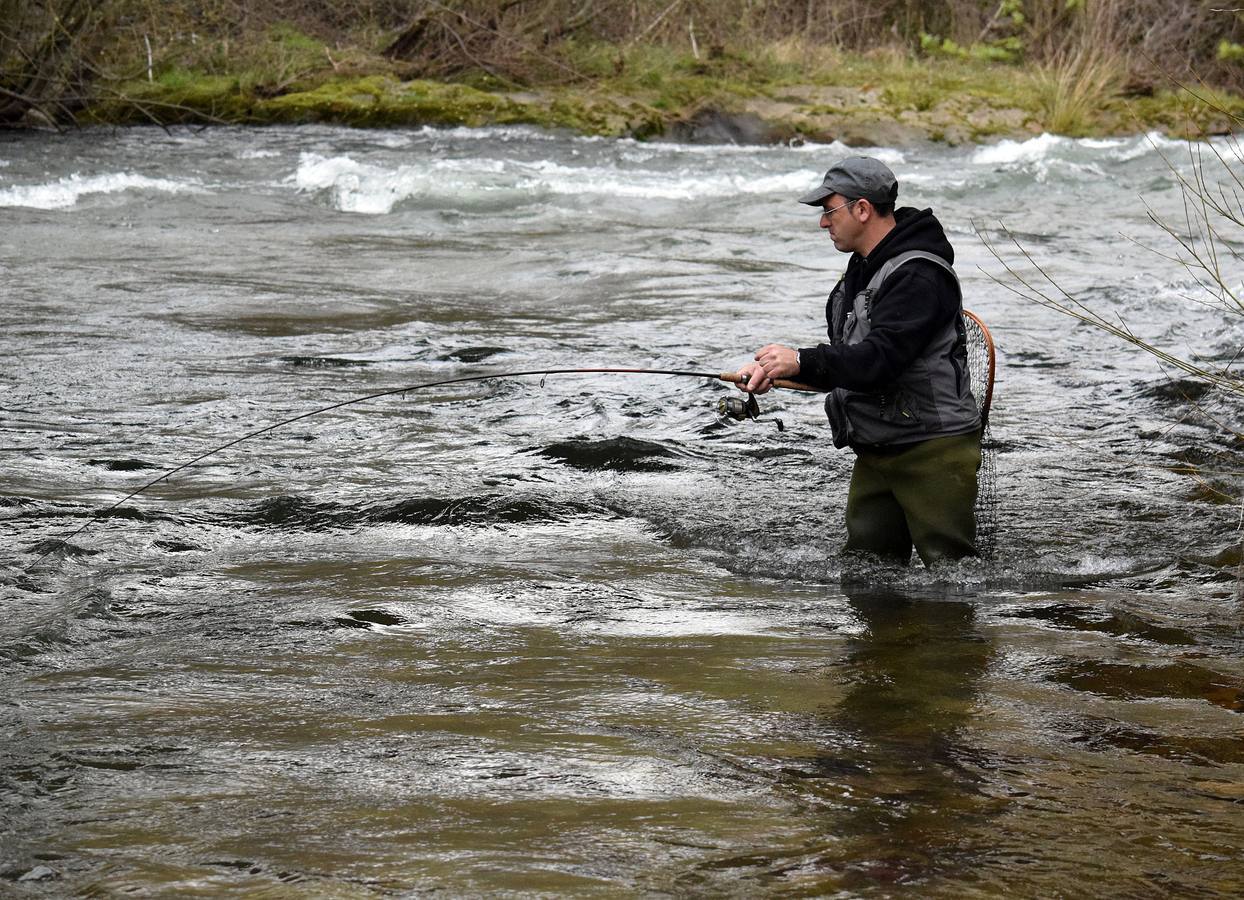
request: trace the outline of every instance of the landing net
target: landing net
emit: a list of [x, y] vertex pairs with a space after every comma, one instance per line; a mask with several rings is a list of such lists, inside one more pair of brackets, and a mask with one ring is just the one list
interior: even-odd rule
[[996, 550], [999, 512], [996, 479], [996, 444], [992, 437], [989, 425], [989, 416], [993, 398], [996, 360], [994, 343], [986, 325], [976, 314], [965, 310], [963, 316], [967, 342], [967, 354], [971, 389], [982, 419], [981, 464], [978, 474], [978, 494], [976, 503], [977, 549], [981, 556], [991, 558]]

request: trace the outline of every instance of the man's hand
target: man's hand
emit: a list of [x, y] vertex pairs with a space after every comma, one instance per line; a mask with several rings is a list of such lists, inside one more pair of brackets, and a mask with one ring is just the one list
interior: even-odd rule
[[765, 393], [771, 388], [774, 380], [798, 375], [800, 371], [797, 350], [776, 344], [769, 344], [757, 351], [754, 363], [750, 363], [741, 368], [738, 373], [747, 380], [737, 383], [741, 390], [753, 393]]
[[756, 353], [754, 358], [764, 369], [767, 376], [771, 381], [780, 378], [786, 378], [800, 374], [800, 368], [797, 350], [777, 344], [769, 344], [762, 348]]
[[736, 387], [741, 391], [760, 394], [768, 392], [772, 388], [772, 383], [767, 377], [763, 368], [759, 363], [753, 362], [745, 365], [738, 370], [741, 380], [736, 383]]

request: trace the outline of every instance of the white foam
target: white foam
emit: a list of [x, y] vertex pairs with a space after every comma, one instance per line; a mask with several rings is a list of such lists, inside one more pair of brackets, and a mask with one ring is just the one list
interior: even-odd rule
[[880, 147], [865, 147], [858, 150], [861, 155], [867, 155], [877, 159], [890, 166], [906, 165], [906, 157], [900, 150], [892, 148]]
[[1033, 168], [1039, 173], [1044, 173], [1049, 163], [1056, 161], [1069, 164], [1073, 169], [1082, 168], [1097, 173], [1101, 170], [1091, 164], [1071, 164], [1072, 158], [1083, 158], [1086, 154], [1078, 151], [1091, 151], [1091, 155], [1102, 161], [1113, 162], [1126, 162], [1141, 158], [1155, 152], [1164, 153], [1173, 149], [1186, 148], [1186, 142], [1168, 138], [1157, 131], [1138, 136], [1123, 138], [1093, 138], [1073, 139], [1047, 133], [1024, 141], [1004, 140], [976, 149], [971, 158], [971, 163], [998, 167]]
[[648, 141], [627, 137], [620, 138], [589, 135], [567, 135], [533, 126], [450, 127], [425, 126], [412, 133], [420, 137], [485, 142], [547, 142], [568, 141], [573, 144], [606, 145], [622, 148], [621, 158], [641, 161], [661, 157], [680, 156], [759, 155], [790, 152], [814, 154], [832, 161], [847, 155], [870, 155], [891, 165], [902, 165], [907, 161], [904, 153], [897, 148], [865, 146], [854, 147], [837, 140], [826, 143], [810, 141], [779, 145], [767, 144], [693, 144], [670, 141]]
[[605, 166], [573, 166], [547, 161], [525, 162], [510, 160], [433, 160], [423, 164], [390, 168], [362, 163], [348, 156], [325, 157], [314, 153], [303, 153], [297, 171], [288, 179], [302, 192], [330, 192], [332, 205], [341, 211], [368, 214], [387, 214], [404, 200], [416, 199], [436, 204], [449, 203], [458, 208], [537, 200], [549, 196], [598, 196], [661, 200], [695, 199], [712, 193], [719, 196], [801, 192], [821, 177], [821, 172], [807, 170], [760, 176], [744, 171], [710, 171], [697, 167], [669, 171]]
[[1017, 165], [1043, 161], [1056, 149], [1067, 144], [1069, 139], [1045, 133], [1039, 136], [1023, 141], [1017, 141], [1006, 139], [994, 144], [981, 147], [972, 154], [971, 163], [981, 165]]
[[650, 142], [627, 138], [620, 139], [593, 137], [581, 139], [595, 141], [610, 141], [619, 146], [629, 145], [634, 149], [623, 152], [624, 159], [629, 152], [631, 159], [650, 159], [659, 156], [698, 155], [765, 155], [777, 152], [791, 152], [812, 154], [822, 157], [827, 161], [826, 166], [846, 156], [855, 155], [869, 155], [892, 166], [906, 164], [906, 155], [896, 148], [863, 145], [854, 147], [837, 140], [826, 143], [807, 141], [791, 144], [774, 145], [766, 144], [691, 144], [666, 141]]
[[557, 195], [598, 194], [608, 196], [647, 199], [691, 199], [707, 196], [727, 196], [737, 194], [761, 194], [805, 190], [808, 183], [817, 181], [822, 174], [807, 170], [763, 176], [759, 176], [746, 172], [708, 172], [697, 168], [673, 172], [595, 167], [572, 167], [550, 162], [529, 164], [526, 183], [529, 187]]
[[1038, 184], [1055, 179], [1059, 180], [1104, 181], [1110, 177], [1101, 163], [1109, 164], [1126, 160], [1142, 153], [1132, 155], [1133, 149], [1128, 143], [1108, 142], [1097, 140], [1073, 139], [1047, 133], [1024, 141], [1005, 140], [977, 149], [969, 159], [972, 164], [1003, 172], [1017, 172], [1025, 174]]
[[436, 160], [420, 166], [410, 165], [392, 169], [360, 163], [347, 156], [326, 157], [313, 153], [303, 153], [296, 173], [290, 179], [301, 192], [331, 191], [332, 205], [341, 211], [376, 215], [388, 213], [401, 201], [412, 198], [443, 200], [451, 198], [484, 200], [489, 192], [519, 187], [498, 177], [503, 173], [504, 165], [496, 160]]
[[[1130, 573], [1144, 567], [1145, 561], [1132, 557], [1101, 556], [1096, 554], [1088, 553], [1066, 568], [1069, 575], [1114, 575]], [[1050, 567], [1055, 572], [1058, 568]]]
[[1108, 154], [1109, 158], [1121, 162], [1125, 162], [1141, 158], [1155, 152], [1164, 154], [1173, 149], [1185, 149], [1187, 145], [1182, 141], [1168, 138], [1159, 132], [1151, 132], [1132, 139], [1123, 141], [1112, 153]]
[[27, 207], [47, 210], [68, 208], [76, 205], [82, 196], [90, 194], [107, 194], [133, 190], [158, 191], [171, 193], [188, 192], [202, 192], [202, 188], [192, 183], [153, 178], [132, 173], [114, 173], [85, 177], [75, 174], [50, 183], [31, 185], [17, 185], [0, 191], [0, 207]]
[[961, 188], [969, 184], [968, 179], [950, 177], [941, 172], [924, 173], [911, 171], [902, 173], [901, 182], [904, 186], [917, 185], [930, 185], [940, 190]]
[[755, 636], [771, 634], [780, 627], [780, 623], [745, 611], [733, 612], [692, 608], [655, 607], [649, 608], [613, 610], [607, 621], [583, 623], [581, 629], [592, 633], [625, 636], [661, 637], [723, 635]]
[[243, 150], [239, 155], [239, 159], [258, 159], [279, 157], [281, 154], [278, 150], [255, 149]]
[[1112, 139], [1105, 139], [1085, 138], [1079, 140], [1078, 145], [1089, 149], [1100, 150], [1106, 150], [1124, 146], [1129, 142], [1125, 139], [1114, 138]]
[[[415, 133], [426, 137], [478, 141], [556, 141], [561, 139], [556, 133], [539, 129], [533, 126], [493, 126], [477, 127], [459, 126], [453, 127], [423, 126]], [[599, 141], [598, 137], [581, 137], [575, 139], [586, 142]]]

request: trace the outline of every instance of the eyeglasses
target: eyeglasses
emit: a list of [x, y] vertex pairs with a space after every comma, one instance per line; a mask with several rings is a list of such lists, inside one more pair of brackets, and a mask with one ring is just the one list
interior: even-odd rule
[[818, 213], [818, 219], [823, 216], [832, 216], [833, 213], [841, 209], [848, 207], [858, 201], [859, 197], [855, 199], [849, 200], [845, 203], [835, 207], [823, 209]]

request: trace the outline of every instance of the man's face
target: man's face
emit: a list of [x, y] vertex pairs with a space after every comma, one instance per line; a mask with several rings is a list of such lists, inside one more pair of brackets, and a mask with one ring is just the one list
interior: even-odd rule
[[854, 252], [863, 226], [855, 214], [856, 201], [835, 193], [826, 198], [822, 205], [823, 211], [820, 218], [820, 227], [826, 229], [837, 250], [844, 252]]

